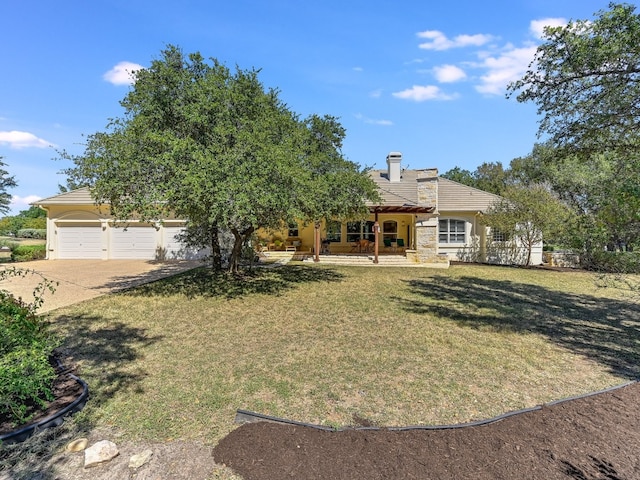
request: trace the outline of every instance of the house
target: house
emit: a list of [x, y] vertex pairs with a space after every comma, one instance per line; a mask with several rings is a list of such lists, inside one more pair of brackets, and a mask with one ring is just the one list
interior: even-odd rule
[[147, 259], [151, 260], [166, 259], [194, 259], [203, 256], [206, 252], [187, 248], [180, 242], [179, 235], [184, 229], [185, 221], [177, 219], [168, 219], [157, 225], [132, 221], [122, 224], [115, 223], [108, 205], [96, 206], [87, 187], [39, 200], [33, 204], [47, 210], [47, 259]]
[[[289, 225], [288, 231], [272, 232], [262, 242], [273, 249], [273, 239], [277, 239], [284, 249], [288, 245], [298, 250], [336, 254], [350, 254], [359, 253], [375, 254], [403, 253], [409, 262], [448, 268], [450, 261], [485, 262], [503, 264], [521, 263], [526, 257], [526, 249], [520, 244], [505, 237], [501, 232], [493, 231], [481, 223], [481, 217], [493, 203], [499, 200], [499, 196], [440, 177], [436, 168], [414, 170], [402, 169], [402, 153], [392, 151], [387, 157], [387, 169], [370, 171], [372, 178], [378, 186], [382, 199], [379, 205], [369, 204], [370, 217], [363, 222], [322, 222], [319, 233], [310, 225]], [[542, 245], [537, 245], [532, 252], [531, 264], [542, 264]], [[378, 231], [378, 248], [375, 252], [376, 228]]]
[[[322, 222], [317, 230], [314, 225], [293, 224], [280, 231], [258, 233], [259, 239], [265, 249], [304, 252], [322, 262], [322, 254], [366, 254], [376, 264], [379, 255], [404, 255], [409, 263], [447, 268], [451, 261], [473, 261], [508, 264], [519, 263], [527, 256], [524, 247], [481, 224], [481, 216], [500, 197], [438, 176], [437, 168], [410, 170], [402, 168], [402, 153], [392, 152], [387, 156], [387, 168], [369, 172], [378, 187], [382, 200], [379, 205], [369, 204], [370, 216], [365, 221], [346, 222], [334, 221]], [[168, 219], [155, 226], [132, 221], [123, 226], [114, 223], [107, 205], [96, 207], [88, 189], [84, 188], [34, 202], [47, 211], [47, 259], [81, 258], [112, 259], [134, 258], [143, 259], [164, 259], [197, 258], [207, 252], [186, 249], [178, 240], [185, 223], [182, 219]], [[533, 250], [531, 264], [542, 264], [542, 245]]]

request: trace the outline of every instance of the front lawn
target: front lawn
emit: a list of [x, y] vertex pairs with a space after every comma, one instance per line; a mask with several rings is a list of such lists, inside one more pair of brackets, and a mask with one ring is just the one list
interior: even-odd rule
[[614, 289], [596, 287], [596, 276], [583, 272], [562, 272], [482, 266], [453, 266], [448, 270], [303, 266], [291, 264], [282, 268], [258, 270], [254, 275], [235, 280], [201, 269], [117, 295], [106, 296], [55, 312], [54, 328], [66, 338], [65, 346], [81, 366], [80, 375], [91, 385], [91, 399], [79, 418], [98, 426], [113, 426], [129, 437], [160, 441], [172, 439], [198, 439], [212, 444], [233, 429], [236, 408], [307, 422], [337, 426], [365, 423], [382, 426], [456, 423], [491, 417], [506, 412], [619, 384], [639, 375], [640, 356], [638, 351], [640, 306]]

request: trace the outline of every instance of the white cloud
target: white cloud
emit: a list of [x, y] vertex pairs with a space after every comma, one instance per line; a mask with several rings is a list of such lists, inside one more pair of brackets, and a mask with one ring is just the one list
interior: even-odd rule
[[544, 27], [548, 26], [552, 27], [556, 27], [565, 26], [567, 23], [566, 19], [562, 18], [547, 18], [545, 19], [535, 20], [531, 21], [530, 26], [530, 32], [538, 39], [542, 38]]
[[533, 45], [520, 48], [509, 46], [502, 53], [497, 56], [486, 56], [480, 66], [486, 69], [486, 73], [480, 77], [481, 83], [475, 87], [478, 92], [488, 94], [500, 95], [504, 93], [507, 85], [511, 82], [519, 80], [523, 76], [534, 57], [537, 47]]
[[15, 149], [30, 148], [42, 148], [55, 147], [55, 145], [28, 132], [16, 131], [0, 131], [0, 145], [6, 144], [11, 148]]
[[420, 32], [416, 35], [429, 41], [419, 44], [419, 48], [423, 49], [439, 51], [470, 46], [481, 46], [489, 42], [493, 39], [494, 36], [482, 34], [469, 35], [463, 34], [450, 39], [442, 32], [435, 30], [430, 30], [428, 31]]
[[389, 120], [377, 120], [369, 118], [359, 113], [355, 114], [355, 118], [362, 121], [367, 124], [377, 125], [384, 126], [392, 126], [393, 122]]
[[439, 87], [431, 85], [423, 86], [414, 85], [412, 88], [391, 94], [397, 98], [419, 102], [430, 100], [451, 100], [457, 98], [457, 95], [449, 95], [444, 93]]
[[380, 89], [378, 89], [371, 92], [370, 92], [369, 96], [372, 98], [380, 98], [382, 95], [382, 90]]
[[114, 66], [114, 67], [103, 75], [103, 79], [115, 85], [129, 85], [133, 83], [135, 79], [133, 73], [136, 71], [145, 68], [140, 65], [132, 62], [123, 61]]
[[434, 68], [433, 71], [436, 78], [440, 83], [451, 83], [456, 82], [462, 80], [467, 76], [465, 72], [460, 68], [454, 65], [443, 65]]
[[364, 68], [357, 66], [355, 67], [353, 67], [353, 71], [358, 72], [363, 72], [364, 70]]
[[41, 199], [42, 197], [35, 195], [29, 195], [25, 197], [21, 197], [16, 195], [13, 195], [11, 200], [10, 205], [11, 210], [16, 212], [30, 208], [30, 203], [35, 202]]

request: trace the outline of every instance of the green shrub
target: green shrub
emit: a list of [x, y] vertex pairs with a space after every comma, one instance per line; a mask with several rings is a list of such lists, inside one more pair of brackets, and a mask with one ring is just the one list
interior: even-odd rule
[[0, 414], [9, 418], [16, 424], [25, 423], [29, 418], [32, 406], [42, 406], [46, 400], [52, 399], [51, 387], [55, 372], [49, 360], [55, 346], [54, 338], [47, 332], [47, 323], [35, 314], [33, 307], [26, 305], [6, 292], [0, 292]]
[[15, 248], [19, 246], [19, 243], [8, 239], [0, 239], [0, 247], [8, 247], [12, 252]]
[[25, 228], [27, 229], [20, 229], [17, 233], [17, 237], [23, 238], [34, 239], [46, 239], [46, 229]]
[[19, 262], [46, 259], [46, 245], [20, 245], [12, 250], [11, 259], [14, 261]]
[[621, 273], [625, 274], [632, 273], [640, 273], [640, 254], [636, 252], [615, 252], [604, 251], [600, 252], [593, 252], [588, 255], [584, 255], [582, 260], [583, 266], [586, 269], [602, 272], [611, 273]]

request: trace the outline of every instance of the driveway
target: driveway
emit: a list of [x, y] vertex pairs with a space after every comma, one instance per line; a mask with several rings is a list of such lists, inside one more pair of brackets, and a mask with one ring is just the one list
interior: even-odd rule
[[30, 274], [22, 278], [14, 277], [0, 282], [0, 289], [7, 290], [17, 297], [21, 297], [27, 304], [33, 301], [33, 289], [41, 280], [40, 275], [49, 280], [58, 283], [54, 295], [47, 291], [44, 296], [45, 302], [38, 312], [43, 313], [106, 294], [116, 292], [176, 274], [202, 265], [201, 261], [176, 261], [160, 262], [144, 260], [43, 260], [10, 265], [38, 273]]

